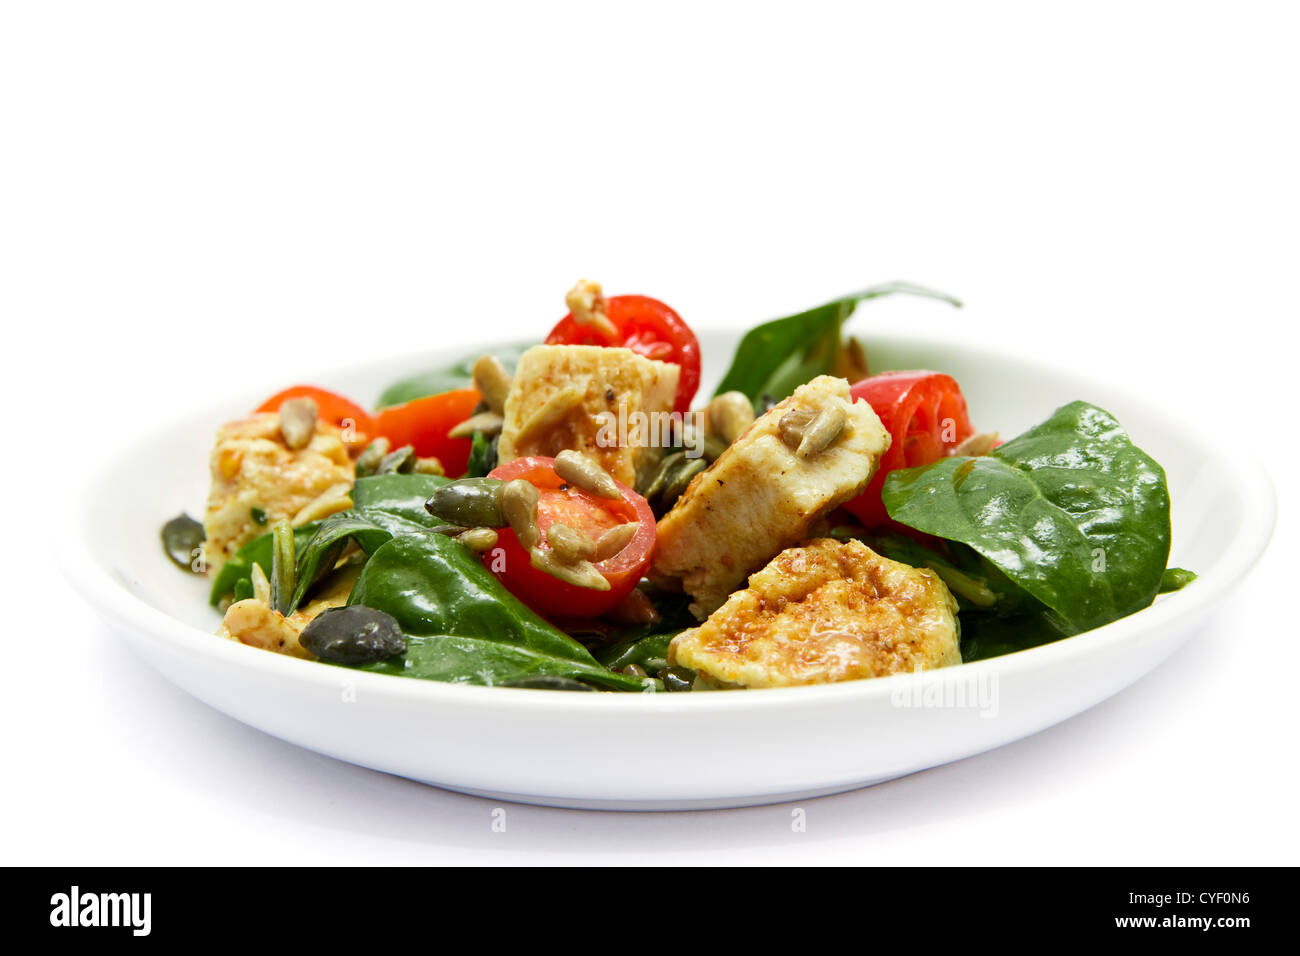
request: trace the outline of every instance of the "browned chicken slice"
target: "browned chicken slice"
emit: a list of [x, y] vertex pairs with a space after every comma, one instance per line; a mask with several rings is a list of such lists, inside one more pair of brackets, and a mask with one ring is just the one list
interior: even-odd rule
[[917, 569], [882, 557], [858, 541], [840, 542], [827, 538], [784, 551], [749, 579], [748, 589], [737, 592], [701, 626], [682, 632], [669, 645], [668, 662], [696, 670], [705, 686], [760, 688], [836, 682], [960, 664], [956, 601], [933, 571]]

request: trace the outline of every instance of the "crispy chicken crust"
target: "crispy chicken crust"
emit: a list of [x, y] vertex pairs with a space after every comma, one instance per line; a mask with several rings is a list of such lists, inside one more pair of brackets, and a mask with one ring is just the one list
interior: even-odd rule
[[784, 551], [749, 579], [749, 588], [735, 593], [700, 626], [680, 633], [669, 645], [668, 662], [693, 669], [709, 684], [726, 687], [764, 688], [855, 680], [961, 663], [955, 601], [944, 584], [932, 571], [917, 569], [882, 557], [858, 541], [839, 542], [825, 537]]

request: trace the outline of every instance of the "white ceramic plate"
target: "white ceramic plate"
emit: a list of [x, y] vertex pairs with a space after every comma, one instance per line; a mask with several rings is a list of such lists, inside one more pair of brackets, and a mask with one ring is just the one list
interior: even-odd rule
[[[174, 569], [160, 550], [158, 528], [181, 509], [200, 514], [205, 499], [207, 454], [214, 428], [265, 398], [255, 394], [170, 426], [123, 450], [88, 480], [76, 513], [68, 577], [117, 632], [169, 679], [217, 709], [279, 738], [343, 760], [452, 789], [531, 803], [607, 809], [678, 809], [749, 805], [841, 791], [906, 774], [1006, 744], [1075, 715], [1137, 680], [1179, 646], [1261, 555], [1274, 525], [1272, 486], [1259, 466], [1223, 458], [1186, 408], [1165, 411], [1108, 383], [1031, 362], [923, 338], [879, 337], [867, 339], [873, 368], [931, 368], [951, 373], [964, 387], [977, 426], [1013, 435], [1078, 397], [1108, 408], [1167, 470], [1173, 503], [1174, 545], [1171, 563], [1198, 571], [1200, 580], [1137, 614], [1077, 637], [996, 659], [925, 673], [807, 688], [670, 695], [579, 694], [449, 685], [345, 670], [268, 653], [214, 637], [219, 617], [206, 603], [206, 582]], [[462, 357], [432, 354], [318, 377], [314, 380], [365, 400], [397, 377]], [[707, 390], [733, 352], [735, 334], [702, 334]], [[284, 383], [268, 382], [267, 395]]]

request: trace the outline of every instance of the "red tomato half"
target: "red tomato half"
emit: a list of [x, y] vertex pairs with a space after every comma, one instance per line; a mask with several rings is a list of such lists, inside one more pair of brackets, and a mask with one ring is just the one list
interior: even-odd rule
[[388, 438], [394, 450], [410, 443], [419, 457], [437, 457], [448, 477], [459, 477], [465, 473], [472, 444], [470, 439], [448, 438], [448, 431], [470, 417], [481, 399], [480, 393], [472, 387], [425, 397], [380, 410], [374, 418], [374, 435]]
[[489, 477], [506, 481], [523, 478], [539, 489], [538, 524], [543, 536], [539, 548], [550, 550], [544, 536], [551, 524], [564, 523], [594, 538], [618, 524], [636, 521], [638, 528], [630, 543], [618, 554], [594, 565], [610, 584], [610, 591], [599, 591], [568, 584], [532, 566], [529, 555], [509, 528], [499, 530], [497, 547], [484, 554], [484, 561], [509, 591], [534, 610], [544, 615], [583, 618], [597, 617], [622, 603], [640, 580], [650, 563], [655, 539], [655, 518], [645, 498], [618, 482], [622, 500], [604, 499], [567, 484], [554, 472], [554, 458], [537, 456], [515, 459], [493, 470]]
[[950, 449], [973, 434], [966, 402], [955, 380], [944, 374], [924, 370], [888, 372], [868, 377], [851, 386], [853, 400], [865, 399], [872, 407], [891, 436], [892, 443], [866, 490], [843, 506], [869, 527], [889, 521], [880, 495], [886, 476], [892, 470], [929, 464], [945, 456]]
[[674, 310], [658, 300], [640, 295], [626, 295], [607, 298], [607, 314], [618, 334], [610, 337], [593, 326], [579, 324], [570, 313], [563, 318], [547, 336], [546, 345], [592, 345], [627, 348], [648, 358], [676, 364], [681, 368], [674, 410], [685, 414], [688, 410], [700, 383], [701, 357], [699, 343], [694, 333]]
[[357, 432], [367, 435], [374, 435], [374, 424], [372, 416], [362, 408], [343, 396], [316, 386], [306, 385], [296, 385], [280, 392], [265, 401], [255, 411], [259, 413], [277, 411], [285, 400], [301, 397], [310, 397], [317, 403], [319, 419], [343, 428], [349, 419]]

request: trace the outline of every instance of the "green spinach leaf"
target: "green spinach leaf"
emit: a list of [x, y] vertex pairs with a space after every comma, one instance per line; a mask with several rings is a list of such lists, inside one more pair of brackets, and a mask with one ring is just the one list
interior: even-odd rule
[[832, 370], [842, 345], [841, 328], [861, 302], [894, 294], [907, 294], [938, 299], [960, 307], [960, 301], [941, 292], [904, 282], [894, 282], [873, 287], [797, 314], [769, 321], [750, 330], [739, 343], [731, 365], [715, 392], [740, 391], [749, 398], [759, 413], [765, 396], [778, 401], [787, 397], [800, 385]]
[[980, 458], [951, 457], [924, 467], [894, 471], [886, 480], [882, 497], [892, 519], [921, 531], [971, 547], [1047, 608], [1054, 627], [1068, 634], [1097, 627], [1146, 607], [1156, 598], [1167, 563], [1171, 539], [1169, 494], [1163, 469], [1135, 445], [1110, 413], [1084, 402], [1075, 402], [1058, 409], [1047, 421]]
[[[363, 569], [348, 601], [391, 614], [408, 636], [426, 638], [414, 653], [389, 665], [390, 671], [430, 679], [482, 683], [498, 683], [538, 673], [567, 676], [619, 690], [642, 690], [642, 684], [635, 678], [606, 671], [582, 645], [534, 613], [510, 593], [467, 547], [445, 536], [426, 532], [395, 537], [377, 549]], [[432, 646], [449, 636], [459, 642], [446, 647]]]

